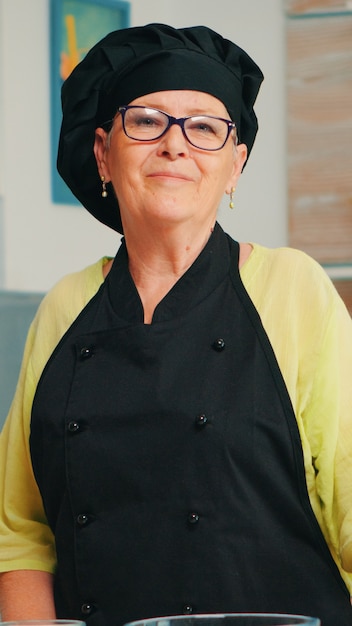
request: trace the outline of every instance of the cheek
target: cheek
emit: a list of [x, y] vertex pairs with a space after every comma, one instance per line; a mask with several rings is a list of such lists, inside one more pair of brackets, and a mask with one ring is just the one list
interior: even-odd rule
[[132, 165], [126, 158], [121, 158], [122, 150], [118, 151], [115, 149], [110, 148], [109, 153], [107, 157], [107, 164], [110, 176], [116, 191], [118, 191], [116, 187], [122, 183], [125, 180], [130, 177], [131, 173], [133, 173], [135, 169]]
[[230, 157], [226, 158], [216, 158], [212, 159], [201, 167], [200, 167], [202, 178], [206, 180], [210, 184], [224, 186], [226, 185], [233, 172], [233, 158]]
[[109, 151], [108, 158], [109, 168], [112, 176], [116, 176], [123, 181], [125, 178], [136, 179], [142, 174], [144, 165], [150, 155], [150, 148], [148, 150], [146, 145], [144, 146], [127, 138], [117, 135], [112, 142]]
[[143, 183], [141, 175], [141, 164], [137, 161], [136, 157], [131, 154], [129, 150], [121, 151], [117, 155], [116, 152], [110, 154], [109, 163], [109, 171], [112, 185], [120, 205], [120, 211], [125, 206], [129, 206], [133, 204], [142, 192], [143, 187]]

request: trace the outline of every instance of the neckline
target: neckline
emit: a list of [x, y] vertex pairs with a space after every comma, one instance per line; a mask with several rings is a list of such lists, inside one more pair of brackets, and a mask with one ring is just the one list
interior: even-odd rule
[[[184, 315], [217, 288], [227, 275], [232, 264], [231, 241], [236, 247], [235, 253], [238, 270], [239, 244], [226, 235], [220, 225], [216, 222], [214, 230], [204, 248], [187, 271], [180, 278], [155, 308], [152, 320], [152, 324], [172, 319]], [[105, 281], [110, 303], [115, 313], [128, 323], [143, 323], [144, 313], [140, 298], [128, 268], [128, 252], [124, 238]]]

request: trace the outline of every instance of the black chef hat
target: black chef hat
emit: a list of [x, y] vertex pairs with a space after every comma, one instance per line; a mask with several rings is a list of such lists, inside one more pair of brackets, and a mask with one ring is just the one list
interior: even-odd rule
[[149, 93], [166, 90], [188, 89], [209, 93], [222, 101], [236, 125], [240, 142], [245, 143], [250, 153], [258, 128], [257, 119], [253, 108], [263, 77], [262, 72], [244, 50], [207, 27], [200, 26], [178, 29], [162, 24], [151, 24], [146, 26], [118, 30], [109, 34], [94, 46], [73, 71], [62, 86], [62, 104], [63, 116], [59, 144], [57, 165], [59, 173], [73, 193], [88, 211], [103, 223], [122, 233], [122, 226], [116, 198], [112, 192], [105, 198], [101, 198], [101, 184], [93, 151], [95, 129], [115, 116], [118, 106], [127, 104], [136, 98]]

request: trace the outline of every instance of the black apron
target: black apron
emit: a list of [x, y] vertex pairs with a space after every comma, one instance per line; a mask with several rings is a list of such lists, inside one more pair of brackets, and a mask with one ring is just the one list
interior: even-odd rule
[[274, 612], [308, 614], [320, 617], [324, 626], [351, 626], [352, 616], [349, 594], [328, 549], [309, 502], [299, 432], [289, 396], [266, 333], [238, 274], [238, 245], [217, 226], [201, 255], [156, 308], [152, 324], [144, 325], [142, 305], [130, 275], [125, 244], [121, 247], [107, 279], [64, 336], [43, 371], [33, 404], [30, 441], [33, 466], [49, 522], [56, 539], [58, 565], [54, 582], [58, 617], [85, 619], [90, 626], [121, 625], [129, 620], [170, 614], [216, 612]]

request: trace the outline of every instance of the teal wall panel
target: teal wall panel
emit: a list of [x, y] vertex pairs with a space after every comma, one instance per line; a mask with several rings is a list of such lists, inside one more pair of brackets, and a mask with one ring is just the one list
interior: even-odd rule
[[24, 348], [25, 341], [29, 326], [44, 294], [24, 293], [5, 291], [0, 291], [0, 428], [1, 428], [8, 411], [15, 390]]

